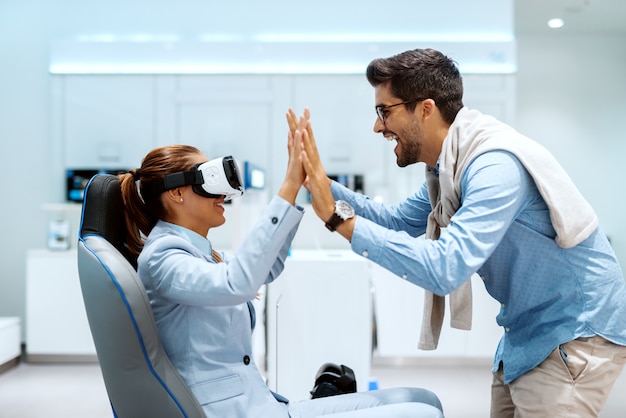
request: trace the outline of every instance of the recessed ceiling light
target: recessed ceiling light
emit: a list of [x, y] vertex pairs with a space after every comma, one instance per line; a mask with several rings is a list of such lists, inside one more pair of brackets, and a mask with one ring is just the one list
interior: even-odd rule
[[562, 19], [558, 18], [553, 18], [548, 21], [548, 26], [553, 29], [556, 29], [560, 28], [564, 26], [564, 22]]

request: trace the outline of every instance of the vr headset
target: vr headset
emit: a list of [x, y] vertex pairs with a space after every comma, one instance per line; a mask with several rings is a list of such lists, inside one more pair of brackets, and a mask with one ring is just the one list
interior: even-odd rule
[[310, 391], [311, 397], [313, 399], [349, 393], [353, 393], [357, 391], [357, 384], [354, 372], [351, 368], [343, 364], [339, 365], [334, 363], [324, 363], [318, 370], [316, 376], [313, 390]]
[[188, 185], [192, 185], [192, 190], [198, 195], [209, 198], [217, 198], [224, 196], [225, 200], [230, 200], [243, 194], [244, 189], [241, 175], [237, 163], [232, 156], [226, 156], [195, 165], [189, 171], [172, 173], [165, 176], [162, 184], [155, 187], [150, 187], [148, 191], [149, 196], [156, 197], [165, 191]]

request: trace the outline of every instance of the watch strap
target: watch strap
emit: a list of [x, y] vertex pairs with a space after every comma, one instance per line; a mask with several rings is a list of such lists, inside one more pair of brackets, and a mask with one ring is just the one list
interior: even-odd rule
[[326, 228], [332, 232], [335, 232], [337, 227], [342, 223], [344, 222], [344, 218], [343, 220], [337, 213], [333, 213], [329, 220], [325, 223]]

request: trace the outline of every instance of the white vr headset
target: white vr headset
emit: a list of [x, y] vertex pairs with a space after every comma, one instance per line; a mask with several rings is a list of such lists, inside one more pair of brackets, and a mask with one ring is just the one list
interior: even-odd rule
[[166, 175], [163, 180], [163, 186], [160, 192], [188, 185], [192, 185], [192, 190], [198, 195], [209, 198], [217, 198], [224, 196], [225, 200], [229, 200], [236, 197], [240, 197], [244, 191], [242, 179], [236, 160], [231, 156], [226, 156], [198, 164], [192, 167], [190, 171], [182, 172], [178, 172]]

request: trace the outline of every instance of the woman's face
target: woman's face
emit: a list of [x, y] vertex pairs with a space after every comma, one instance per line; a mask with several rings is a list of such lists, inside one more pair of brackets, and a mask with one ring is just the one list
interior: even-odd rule
[[[176, 209], [178, 221], [181, 225], [206, 237], [210, 228], [214, 228], [223, 225], [226, 220], [224, 214], [225, 210], [224, 205], [224, 196], [217, 198], [209, 198], [198, 195], [192, 190], [192, 186], [180, 187], [182, 201], [177, 202]], [[195, 159], [195, 163], [200, 163], [208, 161], [205, 155], [199, 154]]]

